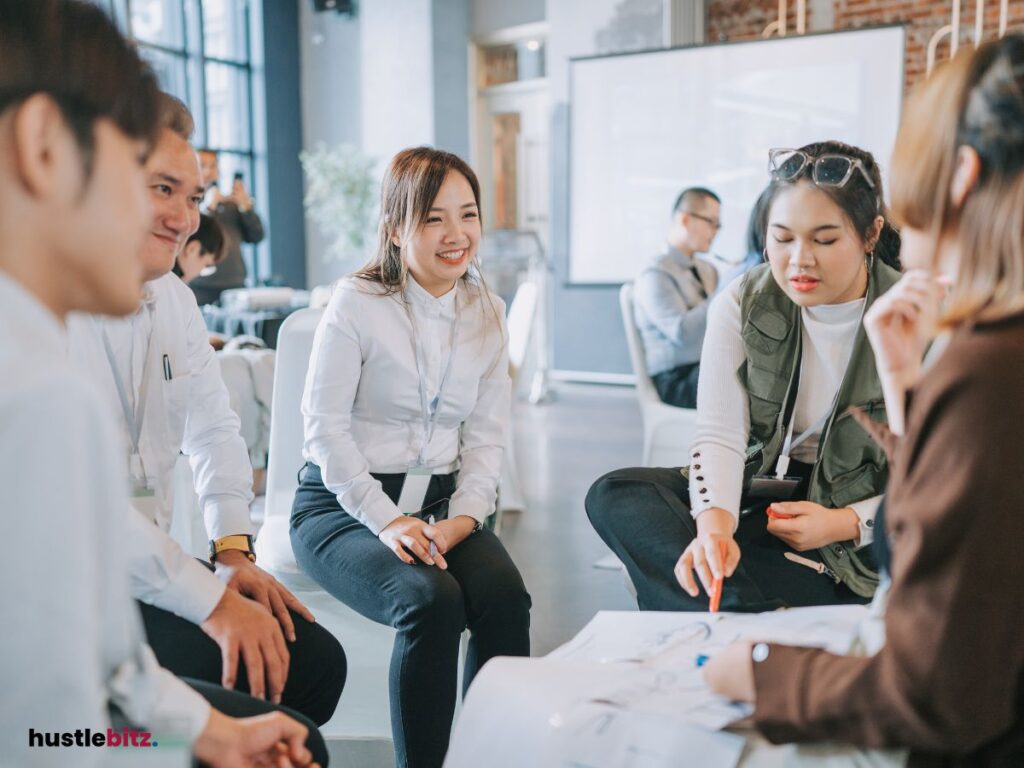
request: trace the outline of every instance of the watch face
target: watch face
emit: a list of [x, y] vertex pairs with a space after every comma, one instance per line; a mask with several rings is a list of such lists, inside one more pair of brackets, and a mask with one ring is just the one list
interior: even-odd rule
[[752, 649], [752, 659], [756, 664], [764, 661], [768, 658], [770, 649], [768, 644], [764, 643], [756, 643]]

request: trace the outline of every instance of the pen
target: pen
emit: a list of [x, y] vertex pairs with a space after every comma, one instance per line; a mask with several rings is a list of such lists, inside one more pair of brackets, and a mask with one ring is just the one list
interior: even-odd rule
[[[714, 577], [711, 592], [709, 610], [714, 613], [719, 611], [720, 602], [723, 589], [723, 576]], [[722, 565], [722, 572], [724, 575], [725, 562], [727, 551], [727, 545], [725, 541], [719, 542]]]
[[[429, 547], [429, 554], [431, 558], [436, 557], [437, 551], [436, 544], [431, 540]], [[432, 526], [435, 524], [435, 515], [428, 515], [428, 524]]]
[[767, 508], [767, 514], [770, 519], [784, 520], [788, 519], [792, 519], [796, 516], [794, 515], [774, 511], [774, 505], [769, 505]]
[[168, 355], [164, 354], [162, 359], [163, 363], [163, 369], [165, 381], [170, 381], [172, 378], [172, 372]]

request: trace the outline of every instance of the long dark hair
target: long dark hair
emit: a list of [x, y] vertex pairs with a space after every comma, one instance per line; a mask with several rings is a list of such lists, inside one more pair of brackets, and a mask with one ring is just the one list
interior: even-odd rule
[[[874, 188], [869, 185], [861, 173], [855, 172], [843, 187], [822, 186], [817, 187], [841, 209], [863, 242], [868, 245], [877, 216], [882, 216], [885, 222], [873, 249], [874, 255], [893, 268], [899, 269], [900, 235], [891, 222], [884, 202], [882, 181], [878, 165], [871, 153], [860, 148], [837, 141], [832, 140], [805, 145], [799, 149], [813, 158], [826, 154], [839, 154], [860, 160], [872, 181]], [[766, 191], [765, 212], [769, 210], [778, 193], [805, 179], [811, 180], [812, 167], [810, 163], [795, 177], [787, 180], [773, 179]]]

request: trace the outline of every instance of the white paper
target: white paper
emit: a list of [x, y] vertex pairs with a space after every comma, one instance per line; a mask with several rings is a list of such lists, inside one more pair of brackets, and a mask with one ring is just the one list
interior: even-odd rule
[[455, 728], [445, 767], [450, 768], [517, 768], [521, 766], [563, 768], [630, 768], [685, 765], [686, 759], [699, 755], [701, 768], [735, 768], [744, 746], [745, 738], [720, 730], [750, 715], [752, 707], [732, 703], [712, 693], [704, 683], [697, 661], [740, 639], [770, 641], [825, 648], [836, 653], [849, 652], [868, 613], [864, 606], [825, 606], [760, 614], [637, 612], [601, 612], [569, 642], [543, 659], [495, 659], [485, 666], [472, 685]]

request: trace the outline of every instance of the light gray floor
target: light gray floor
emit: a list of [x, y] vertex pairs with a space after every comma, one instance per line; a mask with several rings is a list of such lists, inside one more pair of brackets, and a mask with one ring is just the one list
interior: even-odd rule
[[[620, 572], [593, 568], [593, 563], [609, 553], [587, 521], [583, 502], [591, 482], [610, 469], [640, 464], [642, 437], [639, 408], [632, 388], [559, 384], [552, 403], [535, 406], [519, 402], [516, 407], [516, 449], [526, 506], [525, 511], [504, 514], [501, 537], [522, 573], [533, 600], [531, 635], [533, 656], [544, 655], [573, 637], [599, 609], [625, 610], [636, 609]], [[328, 595], [323, 605], [303, 595], [327, 628], [340, 636], [349, 657], [350, 679], [335, 718], [323, 728], [333, 765], [348, 768], [384, 768], [393, 764], [392, 744], [387, 738], [386, 667], [390, 644], [386, 628], [366, 624], [353, 633], [352, 616], [344, 617]], [[331, 622], [342, 619], [346, 624], [335, 631]]]
[[599, 609], [632, 610], [637, 606], [626, 590], [621, 573], [593, 568], [593, 562], [610, 552], [589, 525], [584, 508], [584, 497], [592, 482], [609, 470], [640, 464], [642, 445], [640, 414], [633, 388], [586, 385], [561, 385], [552, 404], [533, 406], [521, 402], [516, 409], [517, 454], [527, 508], [524, 512], [504, 515], [502, 539], [520, 569], [533, 599], [532, 624], [532, 655], [541, 656], [572, 638]]

